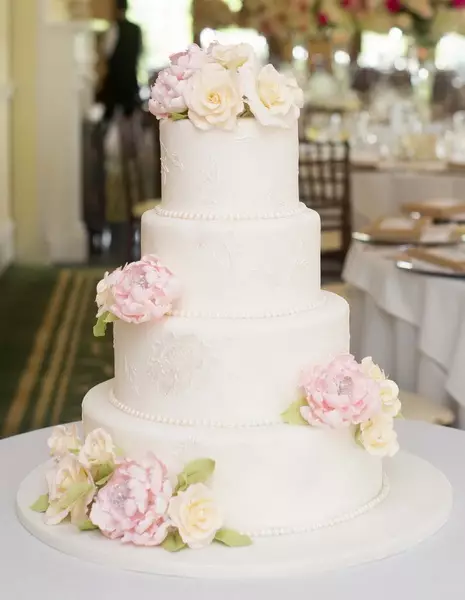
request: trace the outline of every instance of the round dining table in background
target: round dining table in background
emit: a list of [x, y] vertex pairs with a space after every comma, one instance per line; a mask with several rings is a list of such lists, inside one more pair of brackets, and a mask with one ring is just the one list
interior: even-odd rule
[[2, 468], [0, 502], [0, 574], [0, 597], [10, 600], [54, 600], [62, 597], [68, 600], [125, 600], [129, 598], [177, 600], [188, 598], [192, 600], [255, 600], [262, 597], [271, 600], [316, 598], [320, 600], [359, 600], [363, 595], [375, 596], [376, 600], [409, 599], [436, 600], [441, 597], [460, 598], [465, 588], [465, 471], [462, 464], [465, 453], [465, 432], [413, 421], [399, 421], [397, 425], [401, 447], [428, 460], [447, 476], [454, 489], [454, 504], [450, 519], [438, 533], [417, 546], [401, 554], [383, 560], [333, 572], [316, 577], [298, 577], [275, 579], [271, 571], [267, 580], [197, 580], [141, 574], [105, 567], [68, 556], [48, 547], [30, 535], [18, 521], [15, 512], [15, 499], [18, 486], [27, 473], [47, 458], [46, 443], [50, 430], [40, 430], [0, 441], [0, 464]]
[[465, 428], [465, 279], [456, 279], [431, 275], [421, 275], [403, 271], [396, 267], [396, 261], [401, 251], [394, 246], [374, 246], [354, 241], [349, 251], [344, 267], [343, 278], [349, 284], [348, 293], [351, 310], [351, 350], [358, 359], [369, 355], [406, 391], [417, 392], [434, 402], [453, 407], [457, 413], [459, 427]]
[[411, 202], [442, 198], [453, 198], [465, 200], [465, 170], [455, 170], [447, 169], [444, 164], [437, 162], [415, 163], [402, 165], [369, 169], [360, 169], [353, 165], [351, 175], [352, 226], [354, 230], [360, 230], [379, 218], [391, 215], [398, 215], [402, 213], [402, 205]]

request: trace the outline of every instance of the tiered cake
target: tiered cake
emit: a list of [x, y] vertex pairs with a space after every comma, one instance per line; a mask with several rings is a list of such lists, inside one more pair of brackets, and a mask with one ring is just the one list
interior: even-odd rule
[[[281, 413], [298, 398], [301, 371], [313, 363], [321, 363], [349, 350], [348, 304], [343, 298], [320, 290], [320, 223], [318, 214], [298, 203], [298, 141], [296, 124], [289, 129], [265, 128], [252, 119], [243, 119], [234, 131], [199, 131], [188, 121], [161, 123], [162, 161], [164, 166], [163, 199], [159, 208], [145, 213], [142, 225], [142, 254], [155, 253], [182, 281], [181, 299], [171, 315], [161, 321], [136, 325], [119, 321], [114, 324], [115, 379], [92, 390], [84, 401], [83, 416], [85, 430], [103, 427], [129, 456], [139, 456], [150, 449], [167, 462], [174, 458], [182, 463], [206, 455], [217, 461], [212, 488], [232, 527], [257, 535], [308, 529], [361, 508], [382, 492], [382, 462], [356, 445], [351, 428], [339, 430], [293, 427], [282, 422]], [[301, 457], [314, 457], [303, 470]]]
[[[93, 333], [103, 335], [109, 322], [114, 324], [115, 378], [90, 390], [83, 402], [84, 442], [73, 425], [57, 427], [48, 441], [53, 460], [27, 477], [18, 492], [18, 514], [27, 528], [48, 544], [77, 556], [141, 571], [195, 576], [264, 575], [334, 568], [392, 554], [421, 540], [443, 524], [450, 509], [450, 489], [443, 476], [422, 460], [403, 454], [385, 468], [382, 461], [399, 450], [393, 422], [400, 409], [397, 387], [369, 357], [358, 363], [349, 353], [349, 310], [344, 298], [320, 290], [320, 222], [317, 214], [299, 203], [297, 120], [303, 97], [295, 82], [268, 66], [258, 69], [249, 46], [212, 46], [206, 53], [195, 46], [171, 58], [171, 66], [161, 74], [152, 92], [151, 109], [161, 120], [162, 204], [144, 214], [142, 222], [142, 259], [107, 274], [97, 287], [98, 320]], [[156, 555], [133, 546], [161, 546]], [[246, 547], [224, 554], [218, 545]], [[103, 533], [77, 535], [72, 528]], [[176, 554], [185, 548], [202, 551]]]

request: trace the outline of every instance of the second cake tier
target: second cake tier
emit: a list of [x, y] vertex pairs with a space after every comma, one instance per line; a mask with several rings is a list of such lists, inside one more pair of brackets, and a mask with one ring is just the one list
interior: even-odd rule
[[164, 216], [157, 210], [146, 211], [142, 220], [142, 254], [156, 254], [164, 264], [171, 269], [180, 281], [182, 293], [174, 308], [174, 315], [232, 318], [278, 316], [305, 310], [314, 306], [318, 299], [320, 288], [320, 222], [318, 214], [302, 205], [298, 213], [292, 216], [266, 219], [212, 220]]

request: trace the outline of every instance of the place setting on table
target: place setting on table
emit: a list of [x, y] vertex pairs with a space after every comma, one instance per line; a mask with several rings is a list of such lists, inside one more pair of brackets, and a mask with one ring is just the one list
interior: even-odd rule
[[376, 220], [366, 227], [353, 233], [354, 241], [380, 247], [383, 257], [394, 260], [397, 268], [412, 273], [461, 279], [465, 277], [465, 201], [453, 199], [435, 199], [424, 201], [412, 202], [403, 205], [404, 215], [383, 217]]

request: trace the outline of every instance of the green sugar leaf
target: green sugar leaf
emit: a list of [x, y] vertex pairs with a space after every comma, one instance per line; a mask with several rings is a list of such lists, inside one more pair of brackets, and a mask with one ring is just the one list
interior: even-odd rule
[[96, 323], [93, 328], [93, 335], [96, 337], [104, 337], [105, 335], [107, 323], [105, 320], [105, 318], [108, 313], [104, 313], [99, 317], [98, 318]]
[[48, 494], [44, 494], [39, 497], [30, 507], [30, 509], [36, 512], [43, 513], [48, 509], [49, 503], [49, 498]]
[[81, 531], [90, 531], [98, 529], [98, 527], [94, 524], [92, 522], [89, 518], [78, 525], [78, 529]]
[[185, 113], [171, 113], [171, 115], [170, 115], [172, 120], [175, 121], [183, 120], [188, 118], [187, 112], [183, 112]]
[[115, 467], [114, 463], [104, 463], [97, 465], [92, 468], [92, 474], [95, 484], [100, 487], [106, 484], [113, 474]]
[[285, 423], [293, 425], [309, 425], [306, 420], [302, 416], [300, 410], [303, 407], [307, 406], [306, 400], [302, 398], [291, 404], [288, 409], [281, 414], [281, 418]]
[[83, 482], [81, 483], [76, 483], [70, 486], [69, 488], [62, 498], [57, 502], [56, 507], [59, 511], [64, 510], [70, 507], [77, 501], [89, 493], [93, 488], [92, 484]]
[[168, 534], [168, 535], [160, 546], [169, 552], [177, 552], [185, 548], [186, 546], [181, 537], [177, 530]]
[[203, 483], [209, 479], [213, 473], [215, 468], [215, 461], [208, 458], [201, 458], [188, 463], [181, 474], [185, 477], [188, 486], [197, 483]]
[[214, 539], [218, 542], [223, 544], [229, 547], [240, 547], [249, 546], [253, 543], [251, 538], [248, 536], [231, 529], [221, 529], [217, 531]]

